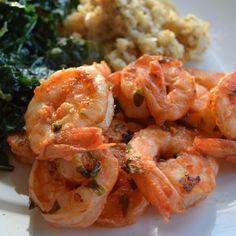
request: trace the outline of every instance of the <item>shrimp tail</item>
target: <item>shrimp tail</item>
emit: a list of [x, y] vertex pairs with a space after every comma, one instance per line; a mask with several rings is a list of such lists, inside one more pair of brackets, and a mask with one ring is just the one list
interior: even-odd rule
[[211, 138], [195, 138], [194, 143], [196, 150], [205, 155], [216, 158], [217, 159], [224, 159], [231, 162], [236, 163], [236, 142], [232, 140], [221, 139]]
[[[42, 160], [54, 159], [63, 158], [67, 160], [71, 160], [76, 153], [91, 150], [100, 149], [104, 149], [108, 148], [104, 143], [104, 137], [100, 128], [90, 127], [84, 128], [74, 128], [66, 130], [63, 130], [54, 137], [56, 138], [46, 145], [45, 145], [43, 149], [37, 158], [37, 159]], [[109, 143], [109, 148], [111, 145]]]
[[[139, 165], [143, 175], [138, 174], [134, 173], [133, 177], [139, 189], [145, 197], [150, 203], [156, 207], [163, 217], [165, 223], [168, 223], [170, 216], [172, 212], [182, 212], [186, 209], [182, 198], [170, 181], [166, 176], [154, 163], [151, 157], [147, 156], [139, 160]], [[153, 186], [152, 191], [147, 191], [146, 186]], [[141, 176], [145, 175], [146, 179]]]

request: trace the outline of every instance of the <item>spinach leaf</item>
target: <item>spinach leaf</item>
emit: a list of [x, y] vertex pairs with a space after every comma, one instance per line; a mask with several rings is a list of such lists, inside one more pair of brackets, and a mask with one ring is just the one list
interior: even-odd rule
[[8, 133], [22, 130], [24, 126], [24, 116], [27, 106], [33, 95], [33, 91], [41, 79], [45, 79], [56, 70], [73, 66], [79, 66], [85, 63], [90, 63], [94, 61], [98, 61], [100, 57], [94, 42], [82, 40], [77, 34], [67, 38], [60, 37], [59, 33], [62, 23], [64, 17], [77, 7], [78, 0], [20, 0], [16, 1], [0, 0], [0, 107], [0, 170], [9, 170], [13, 168], [8, 165], [7, 152], [7, 145], [5, 140]]

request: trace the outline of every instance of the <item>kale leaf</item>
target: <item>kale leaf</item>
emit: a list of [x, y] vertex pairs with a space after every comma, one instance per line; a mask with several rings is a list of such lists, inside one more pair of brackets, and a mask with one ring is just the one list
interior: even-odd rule
[[0, 0], [0, 108], [0, 170], [11, 170], [13, 166], [10, 166], [6, 156], [7, 152], [7, 145], [5, 140], [8, 133], [22, 130], [24, 126], [24, 116], [27, 106], [33, 95], [33, 91], [41, 79], [45, 79], [56, 70], [73, 66], [78, 66], [100, 60], [100, 56], [94, 42], [81, 39], [77, 34], [73, 35], [67, 38], [60, 37], [60, 29], [64, 17], [72, 11], [78, 4], [78, 0], [20, 0], [16, 1]]

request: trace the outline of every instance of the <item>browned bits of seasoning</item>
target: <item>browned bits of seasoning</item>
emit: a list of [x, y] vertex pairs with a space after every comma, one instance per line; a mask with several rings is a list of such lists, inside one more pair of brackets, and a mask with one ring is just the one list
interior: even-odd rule
[[236, 88], [234, 89], [230, 92], [230, 95], [235, 96], [236, 96]]
[[128, 180], [129, 184], [132, 189], [132, 190], [136, 190], [137, 188], [137, 186], [135, 182], [132, 178], [128, 178]]
[[57, 170], [57, 166], [55, 162], [48, 162], [48, 170], [50, 175], [52, 175], [56, 174]]
[[191, 192], [191, 191], [195, 185], [199, 183], [200, 181], [200, 176], [193, 177], [189, 175], [186, 175], [179, 180], [179, 181], [183, 186], [184, 190], [187, 192]]
[[52, 128], [53, 132], [57, 132], [58, 131], [62, 128], [62, 124], [58, 121], [54, 121], [52, 124]]
[[137, 89], [133, 96], [133, 101], [136, 107], [140, 107], [144, 101], [144, 89], [142, 88], [138, 88], [140, 89]]
[[83, 163], [80, 166], [76, 167], [76, 171], [85, 177], [89, 178], [92, 177], [96, 177], [100, 171], [102, 166], [102, 163], [98, 160], [96, 158], [92, 153], [88, 152], [88, 157], [84, 159]]
[[172, 135], [176, 135], [178, 133], [178, 129], [177, 129], [174, 127], [170, 127], [170, 132]]
[[122, 134], [122, 138], [121, 141], [123, 143], [127, 143], [131, 140], [133, 136], [133, 132], [129, 130], [126, 131], [126, 132]]
[[120, 124], [116, 124], [114, 128], [115, 132], [119, 132], [124, 128], [124, 124], [122, 123], [118, 123]]
[[158, 60], [160, 64], [168, 63], [172, 61], [173, 61], [173, 59], [169, 57], [166, 57], [162, 56], [162, 58], [161, 56], [159, 60]]
[[127, 214], [129, 205], [129, 196], [126, 194], [124, 194], [120, 196], [119, 202], [121, 206], [123, 216], [124, 218]]
[[169, 132], [170, 130], [170, 128], [165, 125], [161, 125], [160, 128], [164, 131], [165, 131]]
[[117, 98], [114, 98], [114, 104], [115, 102], [114, 109], [116, 114], [122, 111], [120, 104]]
[[83, 202], [83, 200], [80, 194], [79, 193], [75, 193], [74, 196], [74, 200], [78, 202]]

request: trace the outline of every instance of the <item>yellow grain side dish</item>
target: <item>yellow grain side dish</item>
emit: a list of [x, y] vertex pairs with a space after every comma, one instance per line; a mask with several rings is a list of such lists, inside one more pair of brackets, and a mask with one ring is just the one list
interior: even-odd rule
[[208, 31], [208, 23], [200, 19], [193, 15], [188, 15], [184, 17], [180, 16], [175, 6], [167, 0], [82, 0], [76, 12], [67, 17], [64, 23], [65, 28], [63, 32], [67, 35], [77, 31], [83, 38], [95, 40], [98, 44], [103, 57], [114, 70], [119, 70], [135, 59], [144, 54], [160, 54], [184, 60], [199, 59], [208, 46], [209, 42]]

